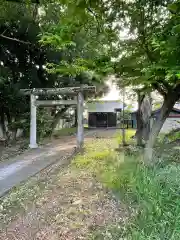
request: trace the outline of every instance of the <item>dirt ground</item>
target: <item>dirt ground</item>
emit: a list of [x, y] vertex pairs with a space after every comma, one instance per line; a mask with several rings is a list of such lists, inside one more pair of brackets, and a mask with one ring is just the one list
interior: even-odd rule
[[[40, 195], [31, 203], [26, 205], [26, 201], [22, 200], [22, 207], [23, 211], [16, 210], [12, 219], [14, 219], [5, 225], [0, 224], [0, 240], [67, 240], [90, 239], [91, 234], [107, 226], [113, 225], [124, 221], [126, 217], [126, 208], [118, 201], [99, 183], [96, 180], [90, 173], [77, 169], [71, 166], [66, 166], [65, 168], [57, 170], [49, 175], [48, 183], [45, 187]], [[108, 138], [114, 135], [115, 131], [108, 131], [95, 132], [94, 139], [98, 137]], [[14, 196], [12, 191], [11, 195]]]
[[69, 170], [67, 170], [59, 177], [59, 181], [52, 184], [51, 188], [48, 189], [43, 196], [33, 203], [32, 205], [24, 215], [20, 216], [6, 227], [0, 234], [0, 239], [5, 240], [34, 240], [32, 239], [41, 240], [63, 240], [84, 239], [88, 239], [91, 233], [98, 230], [102, 227], [115, 223], [121, 222], [125, 215], [125, 211], [122, 205], [114, 199], [112, 197], [103, 187], [90, 176], [85, 173], [81, 173]]

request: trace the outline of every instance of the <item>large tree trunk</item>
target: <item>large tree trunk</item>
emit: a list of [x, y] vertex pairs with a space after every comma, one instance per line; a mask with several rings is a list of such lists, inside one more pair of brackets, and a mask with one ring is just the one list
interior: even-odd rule
[[136, 117], [137, 121], [137, 129], [136, 133], [137, 143], [138, 146], [142, 146], [142, 136], [143, 124], [141, 112], [141, 104], [143, 99], [145, 95], [141, 96], [140, 93], [141, 92], [136, 93], [138, 94], [138, 108]]
[[7, 139], [6, 129], [5, 122], [5, 116], [3, 107], [1, 108], [0, 117], [0, 122], [2, 130], [2, 131], [3, 136], [1, 136], [5, 139]]
[[73, 127], [77, 127], [77, 116], [78, 118], [77, 113], [77, 106], [75, 109], [74, 115], [75, 113], [75, 117]]
[[146, 142], [148, 139], [149, 134], [150, 130], [150, 121], [152, 110], [152, 105], [151, 98], [150, 94], [145, 94], [138, 91], [138, 103], [137, 120], [137, 130], [136, 134], [137, 140], [137, 144], [138, 146], [142, 146], [143, 144], [143, 140]]
[[151, 96], [150, 94], [146, 94], [146, 95], [143, 102], [142, 107], [142, 111], [143, 115], [142, 113], [143, 123], [143, 138], [146, 143], [148, 141], [151, 128], [151, 124], [152, 108], [152, 101]]
[[59, 111], [57, 112], [59, 113], [56, 113], [54, 120], [52, 124], [52, 134], [53, 132], [60, 120], [63, 114], [67, 111], [68, 107], [66, 105], [64, 108]]
[[164, 102], [159, 115], [157, 119], [154, 122], [151, 130], [149, 136], [149, 138], [146, 145], [144, 156], [144, 160], [149, 164], [153, 163], [152, 159], [153, 157], [153, 148], [155, 144], [156, 140], [163, 125], [166, 119], [169, 115], [173, 108], [173, 107], [178, 99], [177, 93], [176, 95], [175, 92], [172, 96], [172, 94], [169, 94], [165, 97]]
[[15, 116], [13, 120], [8, 109], [5, 109], [5, 112], [7, 120], [8, 125], [7, 126], [7, 137], [10, 142], [11, 139], [14, 143], [16, 141], [16, 137], [17, 129], [15, 126], [12, 126], [13, 122], [16, 122], [18, 120], [18, 116]]

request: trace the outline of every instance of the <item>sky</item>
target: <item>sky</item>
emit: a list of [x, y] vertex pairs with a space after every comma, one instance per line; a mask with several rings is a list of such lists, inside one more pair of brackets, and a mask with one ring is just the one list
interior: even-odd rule
[[[114, 82], [113, 84], [113, 77], [112, 77], [107, 80], [107, 84], [109, 87], [109, 92], [102, 97], [101, 100], [121, 100], [121, 102], [123, 98], [121, 93], [119, 89], [118, 88]], [[134, 98], [132, 101], [132, 98], [128, 96], [131, 95], [132, 91], [131, 89], [127, 89], [126, 87], [125, 102], [127, 105], [131, 105], [133, 111], [137, 110], [137, 102]]]
[[107, 84], [109, 87], [109, 92], [100, 99], [104, 100], [117, 100], [121, 99], [121, 96], [119, 91], [116, 85], [109, 80], [108, 82], [107, 80]]

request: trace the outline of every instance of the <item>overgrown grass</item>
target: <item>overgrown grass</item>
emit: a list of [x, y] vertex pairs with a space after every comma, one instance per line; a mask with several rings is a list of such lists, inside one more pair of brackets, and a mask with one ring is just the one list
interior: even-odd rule
[[112, 151], [111, 147], [106, 146], [106, 150], [103, 149], [104, 144], [102, 142], [94, 143], [97, 152], [93, 151], [92, 145], [83, 156], [79, 156], [74, 160], [75, 166], [86, 168], [92, 172], [97, 178], [100, 181], [107, 187], [122, 201], [128, 205], [131, 213], [130, 216], [129, 221], [122, 226], [110, 227], [97, 233], [93, 234], [92, 239], [96, 240], [107, 239], [111, 239], [115, 240], [121, 239], [136, 240], [171, 240], [180, 239], [180, 202], [179, 198], [180, 190], [180, 165], [173, 163], [167, 164], [162, 167], [158, 165], [151, 167], [145, 166], [139, 158], [131, 156], [125, 157], [123, 154], [119, 155]]
[[[125, 129], [125, 140], [127, 144], [130, 144], [134, 142], [135, 141], [131, 138], [135, 135], [136, 130], [132, 129]], [[117, 137], [118, 144], [122, 144], [122, 134], [122, 130], [120, 130], [121, 132], [119, 133], [118, 131], [116, 134], [116, 139]]]
[[126, 159], [119, 170], [119, 190], [124, 193], [124, 198], [130, 205], [134, 207], [135, 213], [132, 219], [126, 228], [122, 236], [128, 239], [175, 239], [180, 239], [180, 203], [179, 199], [180, 187], [180, 166], [173, 164], [168, 165], [164, 168], [160, 168], [156, 166], [152, 168], [148, 167], [137, 161], [137, 159], [132, 160]]
[[173, 142], [179, 140], [180, 140], [180, 129], [173, 129], [173, 130], [167, 133], [160, 133], [158, 139], [160, 143], [164, 142], [168, 143], [166, 142]]
[[180, 129], [175, 129], [177, 130], [172, 130], [170, 133], [166, 134], [165, 138], [166, 136], [170, 142], [178, 140], [180, 140]]
[[97, 176], [100, 180], [102, 182], [107, 186], [112, 187], [113, 181], [114, 183], [115, 174], [111, 174], [114, 170], [114, 168], [119, 166], [121, 160], [120, 159], [117, 154], [114, 150], [116, 146], [116, 139], [97, 139], [96, 142], [93, 142], [89, 144], [87, 144], [85, 154], [76, 156], [72, 164], [79, 168], [85, 168], [87, 169]]

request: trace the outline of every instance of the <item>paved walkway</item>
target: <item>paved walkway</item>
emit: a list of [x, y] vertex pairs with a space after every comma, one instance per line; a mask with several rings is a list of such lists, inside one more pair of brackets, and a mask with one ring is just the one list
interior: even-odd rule
[[[13, 187], [26, 180], [37, 173], [50, 165], [67, 157], [73, 154], [74, 150], [76, 146], [76, 136], [70, 136], [68, 137], [63, 137], [62, 139], [58, 139], [54, 140], [50, 143], [43, 146], [37, 149], [29, 150], [20, 155], [6, 161], [0, 162], [0, 197], [4, 195], [7, 192]], [[92, 130], [85, 133], [86, 139], [91, 138], [100, 137], [104, 137], [106, 138], [113, 135], [117, 130], [111, 130], [107, 131], [102, 129], [103, 130]], [[62, 163], [63, 165], [63, 160]]]
[[73, 153], [76, 145], [76, 137], [67, 137], [64, 139], [56, 140], [51, 143], [34, 150], [29, 150], [18, 156], [9, 160], [0, 163], [0, 197], [13, 187], [17, 185], [21, 182], [25, 180], [29, 177], [32, 176], [43, 169], [59, 160], [64, 159], [64, 157], [67, 157]]

